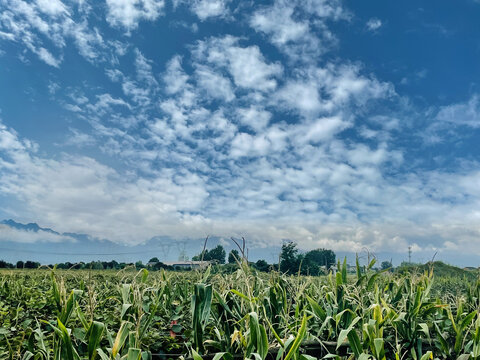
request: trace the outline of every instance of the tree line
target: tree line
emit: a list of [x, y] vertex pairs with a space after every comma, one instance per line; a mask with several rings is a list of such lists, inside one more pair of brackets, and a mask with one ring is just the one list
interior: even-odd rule
[[[336, 254], [331, 250], [321, 248], [302, 253], [298, 250], [296, 242], [287, 242], [282, 245], [278, 263], [270, 264], [263, 259], [253, 262], [248, 262], [252, 267], [263, 272], [268, 272], [273, 270], [291, 274], [313, 275], [313, 276], [325, 273], [336, 263]], [[69, 262], [59, 263], [55, 266], [60, 269], [93, 269], [97, 270], [106, 269], [112, 269], [119, 270], [128, 267], [134, 267], [138, 269], [146, 268], [150, 270], [158, 270], [162, 269], [175, 270], [181, 270], [174, 267], [165, 265], [157, 257], [153, 257], [144, 265], [141, 260], [133, 263], [118, 262], [114, 260], [110, 261], [97, 261], [73, 263]], [[192, 257], [192, 261], [207, 261], [212, 264], [217, 266], [221, 271], [228, 272], [236, 270], [238, 262], [242, 260], [242, 256], [239, 251], [234, 249], [229, 252], [228, 257], [225, 250], [222, 245], [218, 245], [211, 249], [206, 249]], [[34, 269], [41, 266], [40, 262], [28, 261], [19, 261], [15, 264], [0, 260], [0, 268]], [[50, 268], [54, 265], [48, 265]]]

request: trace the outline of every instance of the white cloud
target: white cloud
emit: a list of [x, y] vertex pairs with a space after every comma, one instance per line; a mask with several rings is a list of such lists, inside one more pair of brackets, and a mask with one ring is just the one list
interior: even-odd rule
[[[3, 12], [0, 21], [0, 38], [5, 38], [23, 44], [25, 48], [34, 53], [43, 61], [52, 66], [59, 67], [63, 55], [53, 56], [52, 53], [58, 52], [63, 53], [69, 41], [73, 41], [81, 56], [93, 63], [104, 61], [111, 61], [118, 47], [118, 43], [105, 43], [99, 29], [91, 26], [88, 21], [89, 7], [81, 3], [71, 3], [67, 6], [58, 0], [27, 2], [20, 0], [3, 0], [4, 6], [8, 11]], [[22, 52], [21, 56], [26, 57]]]
[[321, 55], [330, 49], [337, 41], [336, 36], [328, 29], [327, 20], [335, 21], [349, 17], [342, 7], [340, 1], [332, 0], [292, 1], [276, 0], [272, 5], [261, 7], [252, 14], [249, 22], [251, 27], [257, 31], [266, 35], [275, 46], [292, 60], [304, 63], [316, 63]]
[[202, 21], [212, 17], [225, 17], [228, 13], [228, 9], [226, 6], [227, 1], [223, 0], [194, 0], [191, 5], [191, 9], [198, 17]]
[[[1, 152], [12, 160], [8, 163], [0, 162], [0, 187], [3, 194], [14, 194], [21, 197], [30, 204], [29, 213], [39, 216], [38, 221], [43, 224], [56, 224], [61, 231], [79, 231], [88, 229], [91, 235], [102, 238], [106, 237], [131, 243], [140, 242], [166, 230], [165, 225], [171, 231], [182, 223], [189, 221], [181, 213], [198, 210], [207, 196], [202, 179], [188, 171], [182, 172], [166, 171], [153, 179], [133, 178], [120, 173], [87, 157], [76, 157], [66, 156], [58, 160], [48, 160], [30, 154], [27, 148], [16, 135], [3, 126], [1, 130]], [[133, 220], [138, 225], [130, 227]]]
[[[297, 110], [304, 116], [309, 117], [316, 116], [322, 112], [335, 113], [349, 104], [364, 105], [373, 99], [387, 98], [395, 95], [395, 91], [393, 87], [390, 83], [379, 82], [375, 77], [366, 77], [360, 74], [360, 67], [353, 65], [349, 65], [337, 66], [332, 64], [328, 64], [322, 68], [311, 67], [299, 74], [296, 79], [291, 79], [287, 80], [284, 86], [277, 92], [276, 97], [280, 104], [289, 108]], [[321, 98], [320, 94], [325, 94]]]
[[473, 128], [480, 128], [480, 98], [478, 94], [474, 94], [468, 101], [468, 102], [453, 104], [441, 107], [436, 116], [436, 120], [440, 122], [454, 126], [467, 126]]
[[86, 21], [81, 22], [83, 23], [77, 24], [72, 22], [70, 30], [80, 54], [89, 61], [94, 62], [100, 57], [99, 52], [97, 49], [101, 49], [105, 47], [103, 39], [98, 29], [93, 29], [93, 31], [90, 30]]
[[236, 84], [241, 87], [250, 88], [265, 91], [276, 89], [277, 81], [273, 78], [280, 76], [283, 70], [281, 65], [277, 63], [266, 63], [262, 54], [257, 46], [251, 46], [246, 48], [234, 47], [228, 48], [228, 55], [230, 58], [229, 68]]
[[67, 138], [65, 142], [66, 145], [71, 145], [80, 147], [91, 146], [95, 144], [96, 142], [95, 138], [93, 136], [86, 133], [82, 132], [77, 129], [72, 128], [70, 129], [71, 133]]
[[165, 91], [169, 94], [175, 94], [183, 89], [187, 86], [188, 76], [182, 68], [181, 61], [181, 57], [177, 55], [172, 58], [167, 64], [167, 68], [164, 74], [163, 79], [165, 83]]
[[195, 72], [197, 78], [197, 82], [199, 86], [205, 90], [208, 95], [213, 98], [222, 99], [228, 102], [234, 99], [235, 97], [231, 84], [229, 79], [211, 70], [207, 67], [202, 66], [198, 66]]
[[139, 81], [144, 81], [150, 85], [158, 85], [158, 84], [152, 72], [152, 68], [151, 61], [147, 60], [141, 52], [137, 49], [135, 49], [135, 54], [136, 56], [135, 61], [135, 65], [137, 73], [137, 77]]
[[246, 156], [261, 156], [267, 154], [270, 146], [270, 143], [266, 137], [262, 136], [253, 136], [246, 133], [240, 133], [233, 139], [232, 143], [231, 156], [235, 158]]
[[239, 108], [238, 111], [240, 123], [251, 128], [252, 129], [258, 132], [266, 128], [269, 122], [272, 117], [271, 113], [255, 106], [251, 106], [248, 108]]
[[369, 31], [375, 31], [379, 29], [382, 25], [382, 21], [380, 19], [376, 18], [372, 18], [367, 21], [366, 26]]
[[14, 241], [20, 243], [27, 244], [31, 244], [41, 242], [61, 243], [70, 242], [75, 242], [75, 239], [68, 236], [64, 236], [41, 230], [37, 232], [16, 229], [6, 225], [0, 224], [0, 242], [9, 242]]
[[125, 28], [128, 32], [137, 28], [140, 21], [143, 20], [150, 20], [148, 21], [156, 20], [162, 13], [165, 4], [163, 0], [107, 0], [107, 5], [108, 9], [107, 20], [112, 26], [122, 27]]
[[58, 68], [61, 62], [61, 60], [57, 59], [46, 49], [42, 47], [41, 48], [35, 49], [35, 51], [41, 60], [42, 60], [49, 65], [53, 66]]
[[295, 21], [292, 17], [295, 9], [289, 3], [283, 2], [276, 2], [276, 5], [256, 11], [253, 15], [250, 21], [251, 26], [257, 30], [270, 35], [274, 44], [281, 46], [291, 41], [298, 41], [309, 35], [309, 30], [310, 32], [308, 21]]
[[252, 89], [263, 91], [270, 91], [275, 89], [277, 85], [276, 78], [282, 76], [283, 68], [279, 63], [268, 63], [265, 59], [258, 46], [250, 46], [244, 47], [238, 46], [238, 39], [228, 36], [224, 38], [213, 38], [207, 41], [201, 41], [194, 50], [195, 58], [201, 63], [205, 62], [220, 67], [225, 67], [230, 73], [236, 85], [243, 88]]
[[57, 16], [66, 13], [68, 13], [67, 7], [59, 0], [36, 0], [37, 8], [38, 6], [39, 10], [51, 16]]
[[327, 140], [331, 139], [335, 134], [343, 130], [349, 126], [348, 122], [343, 121], [340, 116], [325, 118], [321, 118], [315, 121], [315, 122], [304, 127], [305, 131], [305, 134], [302, 134], [305, 141], [313, 143], [318, 143]]

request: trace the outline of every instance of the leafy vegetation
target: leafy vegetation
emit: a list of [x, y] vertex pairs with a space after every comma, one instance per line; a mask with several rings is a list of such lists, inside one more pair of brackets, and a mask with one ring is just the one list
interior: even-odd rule
[[212, 268], [200, 271], [180, 272], [123, 270], [118, 272], [109, 270], [1, 270], [0, 275], [0, 359], [102, 359], [124, 359], [187, 358], [232, 359], [237, 356], [250, 359], [310, 360], [315, 358], [338, 359], [480, 359], [480, 283], [466, 278], [454, 278], [461, 291], [445, 291], [445, 287], [453, 284], [448, 277], [435, 276], [430, 265], [422, 272], [394, 273], [374, 270], [374, 260], [366, 266], [357, 265], [355, 275], [348, 275], [346, 262], [337, 264], [337, 271], [321, 277], [291, 276], [275, 272], [261, 273], [240, 258], [236, 270], [231, 274], [214, 273]]

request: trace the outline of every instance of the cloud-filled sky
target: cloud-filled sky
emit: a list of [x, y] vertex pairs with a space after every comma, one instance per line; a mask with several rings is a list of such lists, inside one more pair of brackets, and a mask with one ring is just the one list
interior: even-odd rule
[[[341, 252], [370, 251], [404, 255], [409, 244], [417, 254], [432, 255], [458, 263], [471, 263], [480, 253], [480, 87], [480, 26], [480, 3], [471, 0], [431, 2], [427, 1], [369, 2], [331, 0], [247, 1], [219, 0], [36, 0], [0, 0], [0, 218], [35, 223], [63, 232], [78, 232], [124, 244], [139, 244], [157, 235], [177, 239], [201, 238], [208, 234], [220, 237], [246, 236], [252, 249], [278, 246], [283, 240], [295, 240], [303, 250], [324, 246]], [[16, 240], [13, 232], [2, 232], [0, 240]]]

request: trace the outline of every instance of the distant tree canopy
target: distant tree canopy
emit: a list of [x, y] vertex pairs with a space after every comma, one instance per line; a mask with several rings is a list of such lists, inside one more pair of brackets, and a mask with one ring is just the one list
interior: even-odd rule
[[30, 269], [34, 269], [38, 268], [41, 264], [38, 262], [30, 261], [26, 261], [24, 265], [25, 268]]
[[254, 264], [254, 267], [258, 270], [263, 272], [267, 272], [270, 270], [270, 266], [265, 260], [261, 259]]
[[156, 263], [160, 262], [158, 258], [156, 257], [151, 258], [148, 262], [151, 263]]
[[312, 250], [304, 254], [298, 254], [297, 244], [293, 242], [287, 242], [282, 245], [282, 249], [280, 257], [280, 271], [292, 274], [296, 273], [300, 270], [301, 274], [308, 275], [318, 275], [323, 272], [321, 267], [324, 266], [327, 270], [335, 264], [336, 256], [332, 250], [324, 249], [318, 249]]
[[0, 268], [14, 268], [14, 265], [3, 260], [0, 260]]
[[236, 263], [237, 260], [240, 260], [240, 256], [238, 251], [236, 249], [232, 249], [234, 250], [231, 250], [228, 256], [228, 262], [229, 264]]
[[311, 263], [315, 264], [319, 266], [324, 266], [328, 269], [335, 265], [336, 261], [336, 257], [335, 253], [331, 250], [320, 248], [322, 249], [318, 249], [312, 250], [306, 253], [304, 261], [306, 263]]
[[391, 262], [389, 261], [383, 261], [381, 264], [381, 269], [384, 270], [389, 269], [393, 267]]
[[[203, 253], [203, 260], [206, 261], [210, 261], [215, 262], [219, 264], [225, 264], [226, 252], [223, 246], [219, 245], [214, 248], [210, 250], [206, 249]], [[192, 257], [193, 262], [194, 261], [201, 261], [202, 259], [202, 251], [201, 253]]]

